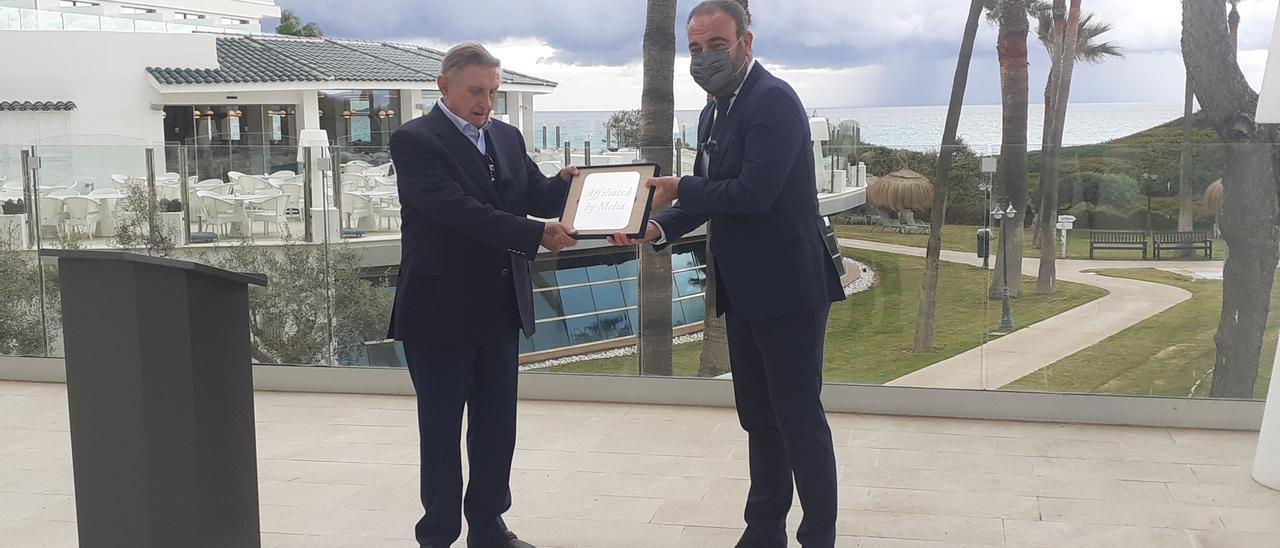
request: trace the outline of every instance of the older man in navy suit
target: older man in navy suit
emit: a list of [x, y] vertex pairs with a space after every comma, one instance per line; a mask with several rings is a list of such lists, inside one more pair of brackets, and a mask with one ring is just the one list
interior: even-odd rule
[[[573, 231], [560, 223], [535, 221], [527, 217], [555, 218], [561, 215], [575, 167], [566, 167], [558, 176], [546, 178], [526, 154], [525, 142], [516, 128], [489, 118], [501, 80], [500, 63], [479, 44], [464, 43], [448, 51], [437, 82], [443, 98], [428, 115], [406, 123], [392, 135], [390, 147], [397, 172], [402, 211], [402, 260], [389, 337], [402, 341], [417, 396], [421, 451], [421, 498], [425, 513], [414, 529], [418, 543], [424, 547], [447, 548], [460, 536], [464, 502], [469, 548], [533, 548], [508, 530], [501, 516], [511, 505], [509, 482], [516, 435], [517, 360], [519, 331], [530, 337], [534, 330], [529, 266], [541, 246], [555, 252], [574, 245]], [[467, 412], [470, 479], [464, 497], [459, 446], [464, 406]]]
[[817, 205], [812, 144], [805, 110], [793, 89], [754, 61], [745, 11], [735, 0], [708, 0], [696, 6], [689, 17], [688, 33], [692, 76], [715, 100], [703, 110], [699, 125], [700, 148], [693, 176], [651, 178], [657, 205], [679, 200], [677, 205], [658, 215], [640, 240], [617, 234], [610, 239], [619, 246], [651, 241], [660, 248], [709, 221], [714, 235], [711, 245], [717, 264], [717, 312], [727, 314], [727, 333], [738, 416], [749, 438], [751, 484], [744, 515], [747, 527], [737, 547], [786, 548], [786, 521], [795, 487], [805, 513], [796, 538], [806, 548], [831, 548], [836, 540], [836, 467], [831, 434], [820, 399], [825, 331], [830, 303], [845, 298], [838, 275], [824, 244], [824, 227]]

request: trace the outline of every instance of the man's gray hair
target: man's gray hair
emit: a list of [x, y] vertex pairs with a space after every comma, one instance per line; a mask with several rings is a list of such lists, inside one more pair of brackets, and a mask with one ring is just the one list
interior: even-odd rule
[[691, 22], [694, 17], [713, 15], [718, 12], [728, 14], [736, 22], [736, 37], [742, 37], [748, 29], [749, 23], [749, 16], [744, 7], [736, 0], [704, 0], [691, 10], [687, 23]]
[[458, 70], [471, 66], [480, 66], [488, 68], [501, 68], [500, 60], [495, 57], [482, 45], [476, 42], [463, 42], [452, 47], [446, 54], [442, 62], [441, 75], [451, 74]]

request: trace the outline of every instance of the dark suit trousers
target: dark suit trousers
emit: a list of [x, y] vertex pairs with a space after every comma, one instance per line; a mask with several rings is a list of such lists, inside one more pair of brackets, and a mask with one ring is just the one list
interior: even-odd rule
[[804, 548], [832, 548], [836, 534], [837, 479], [832, 437], [821, 401], [823, 351], [829, 304], [818, 309], [764, 320], [748, 320], [735, 316], [731, 309], [727, 316], [727, 332], [737, 410], [742, 427], [748, 434], [751, 485], [746, 504], [744, 546], [787, 547], [786, 518], [792, 504], [793, 482], [805, 514], [796, 537]]
[[[469, 528], [468, 544], [485, 545], [498, 543], [507, 529], [501, 517], [511, 506], [509, 479], [516, 437], [518, 331], [513, 326], [484, 346], [454, 347], [405, 343], [405, 354], [417, 396], [421, 459], [421, 499], [425, 513], [414, 530], [420, 544], [443, 547], [450, 546], [460, 535], [463, 504]], [[467, 450], [470, 474], [464, 500], [460, 440], [464, 405], [467, 411]]]

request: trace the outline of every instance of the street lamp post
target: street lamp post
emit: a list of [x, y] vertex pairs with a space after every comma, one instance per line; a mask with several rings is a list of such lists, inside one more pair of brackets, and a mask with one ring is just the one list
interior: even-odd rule
[[[986, 207], [992, 209], [992, 193], [993, 185], [992, 180], [997, 168], [997, 157], [985, 157], [981, 159], [981, 171], [984, 176], [984, 180], [978, 184], [978, 188], [985, 193]], [[983, 230], [989, 245], [991, 224], [990, 219], [984, 217], [984, 226]], [[982, 269], [985, 271], [990, 269], [990, 255], [988, 246], [988, 252], [984, 254]]]
[[1000, 328], [1005, 334], [1014, 330], [1011, 308], [1011, 294], [1009, 286], [1009, 274], [1010, 262], [1007, 247], [1007, 223], [1018, 215], [1016, 210], [1011, 203], [1005, 211], [995, 207], [990, 214], [1000, 223], [1001, 256], [1003, 260], [1002, 277], [1002, 314]]
[[1146, 226], [1146, 232], [1152, 233], [1152, 197], [1154, 190], [1155, 181], [1159, 178], [1156, 175], [1148, 173], [1143, 173], [1142, 176], [1144, 182], [1143, 189], [1147, 199]]

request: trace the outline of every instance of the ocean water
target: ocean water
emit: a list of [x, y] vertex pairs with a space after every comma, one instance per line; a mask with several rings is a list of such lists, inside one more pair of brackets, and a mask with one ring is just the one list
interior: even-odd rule
[[[834, 124], [844, 120], [855, 120], [861, 126], [863, 141], [879, 145], [916, 150], [936, 149], [940, 144], [947, 112], [947, 106], [915, 106], [908, 107], [811, 109], [813, 115], [828, 118]], [[1095, 144], [1125, 136], [1174, 120], [1182, 115], [1182, 105], [1131, 103], [1083, 103], [1070, 105], [1064, 135], [1064, 145]], [[572, 142], [575, 149], [590, 139], [593, 148], [603, 147], [605, 143], [603, 125], [614, 111], [536, 111], [534, 135], [526, 136], [537, 146], [542, 147], [542, 126], [546, 125], [548, 146], [554, 146], [556, 125], [561, 127], [561, 142]], [[965, 105], [958, 132], [961, 138], [978, 152], [996, 151], [1001, 141], [1001, 107], [997, 105]], [[1031, 149], [1038, 149], [1042, 134], [1043, 105], [1031, 105], [1028, 114], [1029, 122], [1028, 137]], [[681, 129], [687, 132], [689, 142], [695, 140], [698, 111], [677, 111], [677, 135]]]

